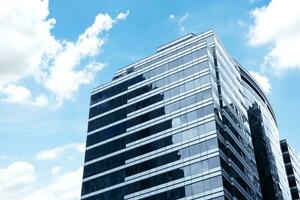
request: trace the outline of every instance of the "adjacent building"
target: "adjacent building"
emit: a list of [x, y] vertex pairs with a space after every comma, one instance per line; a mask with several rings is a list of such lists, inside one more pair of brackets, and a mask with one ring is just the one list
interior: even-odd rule
[[300, 160], [296, 153], [295, 152], [290, 146], [285, 139], [280, 141], [282, 153], [283, 153], [283, 157], [285, 165], [286, 173], [288, 177], [288, 180], [291, 193], [292, 197], [293, 200], [299, 200], [300, 198]]
[[[275, 177], [271, 182], [275, 199], [291, 199], [280, 146], [276, 120], [270, 105], [262, 91], [253, 79], [228, 53], [216, 36], [213, 30], [200, 34], [190, 34], [162, 46], [152, 55], [137, 62], [120, 69], [110, 82], [97, 88], [92, 92], [88, 126], [81, 200], [115, 200], [124, 199], [128, 200], [139, 199], [145, 200], [174, 199], [210, 199], [214, 200], [237, 199], [264, 199], [264, 180], [259, 180], [264, 175], [258, 166], [260, 160], [255, 159], [258, 154], [259, 148], [264, 148], [262, 152], [269, 157], [264, 164], [270, 168], [266, 178]], [[254, 123], [260, 124], [259, 130], [255, 129]], [[256, 140], [262, 141], [258, 146], [254, 145]], [[255, 121], [258, 116], [259, 123]]]

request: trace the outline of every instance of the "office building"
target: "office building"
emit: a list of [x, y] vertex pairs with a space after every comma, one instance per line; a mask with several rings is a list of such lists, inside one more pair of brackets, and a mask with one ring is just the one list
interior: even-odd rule
[[[246, 100], [244, 91], [246, 87], [241, 72], [242, 68], [228, 53], [216, 36], [212, 30], [200, 34], [189, 34], [174, 41], [159, 47], [153, 55], [120, 69], [114, 76], [112, 81], [97, 88], [92, 92], [88, 128], [81, 200], [110, 199], [125, 199], [129, 200], [138, 199], [146, 200], [171, 199], [210, 199], [214, 200], [235, 199], [263, 199], [262, 195], [251, 130], [248, 117], [248, 110], [251, 104]], [[279, 188], [284, 190], [285, 181]], [[281, 151], [278, 156], [282, 157]]]
[[287, 173], [289, 185], [292, 197], [293, 200], [299, 200], [300, 198], [300, 160], [296, 153], [295, 152], [290, 146], [285, 139], [280, 141], [282, 153], [283, 153], [283, 157], [285, 165], [286, 175]]

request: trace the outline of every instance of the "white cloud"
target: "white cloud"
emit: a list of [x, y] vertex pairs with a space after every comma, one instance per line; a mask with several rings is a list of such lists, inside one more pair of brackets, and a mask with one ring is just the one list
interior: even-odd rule
[[254, 46], [267, 44], [271, 46], [271, 47], [264, 59], [264, 63], [263, 64], [264, 68], [269, 67], [279, 74], [289, 69], [300, 69], [300, 58], [299, 54], [300, 46], [300, 1], [296, 0], [271, 0], [269, 4], [263, 7], [254, 9], [251, 13], [254, 19], [254, 25], [250, 28], [249, 35], [249, 43]]
[[173, 20], [178, 24], [179, 28], [180, 31], [182, 32], [186, 31], [185, 30], [184, 22], [189, 18], [189, 14], [187, 13], [182, 16], [176, 16], [173, 14], [169, 15], [169, 19], [172, 20]]
[[125, 20], [128, 16], [130, 12], [131, 11], [127, 10], [126, 13], [119, 13], [117, 17], [118, 20]]
[[56, 147], [55, 148], [42, 151], [37, 154], [36, 157], [39, 160], [52, 160], [57, 159], [63, 155], [67, 151], [75, 151], [73, 150], [83, 153], [85, 149], [85, 145], [83, 144], [74, 143], [70, 143], [62, 146]]
[[7, 168], [0, 169], [0, 199], [5, 200], [9, 200], [18, 199], [18, 197], [22, 197], [25, 194], [29, 193], [33, 191], [33, 184], [36, 180], [36, 175], [34, 169], [34, 168], [30, 163], [23, 161], [19, 161], [11, 164], [6, 167]]
[[[49, 4], [48, 0], [39, 1], [33, 0], [24, 1], [20, 0], [11, 0], [9, 1], [0, 1], [0, 33], [1, 37], [0, 50], [0, 95], [5, 96], [2, 100], [9, 103], [24, 103], [28, 105], [48, 105], [49, 102], [60, 105], [66, 99], [71, 99], [80, 86], [84, 84], [88, 84], [93, 81], [96, 73], [103, 68], [103, 64], [95, 62], [95, 57], [101, 53], [101, 48], [105, 41], [101, 34], [110, 29], [120, 20], [124, 20], [128, 16], [129, 12], [118, 14], [115, 20], [108, 15], [99, 13], [95, 18], [95, 22], [81, 34], [75, 42], [55, 38], [51, 33], [51, 31], [55, 24], [55, 19], [48, 19], [49, 13]], [[35, 94], [32, 93], [32, 82], [38, 87], [42, 88], [42, 92]], [[31, 85], [26, 87], [23, 85], [27, 80], [31, 80]], [[87, 63], [84, 67], [82, 63]]]
[[42, 187], [37, 185], [37, 175], [34, 167], [30, 163], [22, 161], [18, 161], [11, 164], [5, 168], [0, 169], [0, 200], [42, 200], [76, 200], [80, 199], [81, 185], [83, 168], [81, 167], [76, 170], [68, 172], [64, 174], [56, 176], [50, 183], [46, 184], [42, 184]]
[[59, 166], [54, 166], [51, 170], [51, 174], [55, 176], [59, 174], [61, 171], [61, 167]]
[[81, 167], [77, 169], [77, 170], [69, 172], [58, 177], [51, 183], [48, 185], [44, 187], [35, 189], [35, 191], [31, 193], [29, 193], [22, 198], [20, 199], [25, 200], [42, 200], [40, 199], [47, 200], [76, 200], [80, 199], [81, 185], [83, 168]]
[[250, 73], [253, 77], [258, 83], [261, 87], [265, 93], [269, 93], [271, 92], [271, 88], [272, 88], [269, 80], [268, 77], [256, 72], [250, 71]]
[[48, 98], [43, 95], [42, 94], [34, 98], [32, 96], [31, 91], [27, 88], [25, 87], [12, 84], [11, 84], [1, 88], [0, 87], [0, 92], [6, 96], [0, 100], [8, 103], [22, 104], [40, 106], [47, 106], [48, 104]]

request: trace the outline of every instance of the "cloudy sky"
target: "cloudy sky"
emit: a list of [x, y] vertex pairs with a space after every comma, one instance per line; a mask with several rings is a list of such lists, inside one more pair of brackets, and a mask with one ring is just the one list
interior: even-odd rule
[[0, 0], [0, 147], [0, 200], [72, 200], [79, 199], [80, 191], [90, 92], [93, 88], [110, 80], [117, 69], [134, 61], [153, 53], [158, 46], [191, 32], [198, 33], [213, 28], [230, 53], [252, 73], [268, 95], [276, 113], [281, 137], [287, 139], [299, 153], [300, 132], [298, 127], [300, 108], [299, 102], [300, 94], [300, 0], [274, 0], [270, 1], [256, 0], [237, 1], [233, 0], [219, 0], [217, 4], [207, 0], [200, 1], [168, 0], [141, 1], [77, 0]]

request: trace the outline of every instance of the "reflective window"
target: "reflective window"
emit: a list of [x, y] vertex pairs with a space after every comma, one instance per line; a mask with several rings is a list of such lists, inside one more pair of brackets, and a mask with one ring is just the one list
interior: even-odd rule
[[182, 125], [181, 124], [181, 118], [179, 117], [175, 118], [172, 120], [172, 126], [175, 127]]
[[216, 129], [215, 121], [212, 121], [205, 124], [205, 131], [208, 132], [212, 131]]
[[205, 160], [201, 162], [201, 167], [202, 171], [207, 171], [209, 169], [208, 164], [208, 160]]
[[200, 125], [199, 127], [198, 125], [198, 132], [200, 136], [205, 134], [205, 132], [204, 125]]
[[216, 176], [218, 177], [214, 177], [210, 179], [210, 182], [211, 188], [217, 188], [222, 186], [222, 180], [221, 176]]
[[216, 157], [211, 158], [207, 161], [209, 161], [209, 169], [212, 169], [220, 166], [220, 159], [218, 156]]
[[193, 95], [186, 98], [186, 106], [187, 106], [191, 105], [195, 103], [195, 96]]
[[197, 112], [196, 111], [192, 111], [192, 112], [187, 113], [187, 121], [190, 122], [196, 119], [197, 119]]
[[218, 139], [214, 138], [207, 141], [207, 150], [211, 150], [217, 148], [217, 140]]
[[195, 194], [202, 193], [204, 190], [203, 186], [203, 182], [198, 182], [193, 184], [192, 183], [192, 188], [193, 194]]
[[192, 81], [188, 81], [190, 82], [185, 83], [185, 91], [189, 91], [194, 89], [194, 82]]
[[189, 139], [193, 138], [198, 136], [198, 128], [196, 127], [188, 130]]
[[201, 163], [196, 163], [194, 164], [193, 164], [190, 166], [191, 170], [191, 175], [197, 174], [203, 171], [202, 168]]

